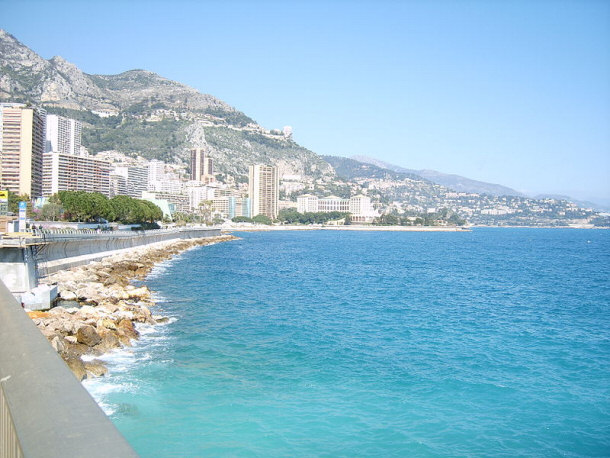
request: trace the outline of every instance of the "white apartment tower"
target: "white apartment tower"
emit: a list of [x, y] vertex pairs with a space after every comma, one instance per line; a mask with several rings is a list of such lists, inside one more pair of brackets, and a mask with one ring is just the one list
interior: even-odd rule
[[[148, 182], [149, 172], [148, 168], [143, 167], [123, 166], [115, 166], [112, 171], [111, 169], [112, 193], [119, 192], [134, 198], [141, 199], [142, 197], [142, 192], [147, 192], [148, 188]], [[126, 184], [124, 189], [122, 185], [123, 181]], [[112, 178], [119, 176], [123, 179], [116, 178]]]
[[80, 155], [81, 145], [82, 122], [56, 115], [47, 115], [46, 124], [46, 131], [45, 152], [58, 152], [63, 154]]
[[277, 167], [261, 165], [254, 165], [249, 167], [249, 194], [251, 207], [250, 212], [252, 218], [260, 214], [265, 215], [272, 219], [277, 218], [278, 214], [279, 188], [279, 177]]
[[159, 181], [163, 181], [165, 178], [165, 163], [159, 160], [153, 159], [148, 164], [148, 181], [149, 185], [152, 183]]
[[0, 103], [0, 189], [9, 190], [17, 194], [28, 194], [31, 198], [42, 197], [42, 176], [46, 111], [37, 108], [27, 107], [23, 104], [9, 103]]

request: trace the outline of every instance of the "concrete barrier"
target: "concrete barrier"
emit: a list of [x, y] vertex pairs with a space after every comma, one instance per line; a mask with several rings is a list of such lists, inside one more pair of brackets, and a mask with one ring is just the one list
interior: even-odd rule
[[189, 228], [132, 232], [127, 231], [119, 232], [96, 233], [91, 231], [62, 231], [58, 233], [41, 232], [38, 236], [25, 239], [14, 239], [11, 246], [6, 240], [0, 251], [0, 276], [10, 290], [19, 297], [36, 286], [38, 278], [37, 268], [47, 274], [85, 264], [112, 254], [117, 251], [174, 239], [186, 239], [219, 236], [222, 231], [218, 228]]
[[76, 456], [97, 457], [137, 457], [135, 452], [67, 367], [13, 297], [2, 281], [0, 281], [0, 457], [53, 458]]
[[220, 229], [200, 229], [159, 230], [155, 231], [116, 233], [86, 234], [73, 234], [45, 235], [43, 239], [45, 244], [44, 255], [47, 261], [70, 258], [85, 255], [129, 248], [174, 239], [185, 239], [217, 236], [221, 235]]

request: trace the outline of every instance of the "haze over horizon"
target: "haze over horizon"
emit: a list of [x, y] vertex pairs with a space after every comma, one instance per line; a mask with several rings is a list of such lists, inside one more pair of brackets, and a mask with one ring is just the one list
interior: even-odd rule
[[140, 67], [221, 98], [269, 129], [292, 125], [296, 142], [321, 155], [367, 156], [412, 169], [432, 169], [511, 187], [527, 194], [562, 194], [595, 202], [610, 203], [610, 3], [601, 1], [427, 2], [292, 2], [173, 2], [171, 9], [161, 2], [0, 1], [0, 26], [46, 59], [58, 54], [90, 74], [113, 74]]

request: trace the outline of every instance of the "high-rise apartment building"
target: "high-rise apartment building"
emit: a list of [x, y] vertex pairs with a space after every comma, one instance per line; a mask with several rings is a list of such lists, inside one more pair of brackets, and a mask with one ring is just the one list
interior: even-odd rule
[[114, 197], [120, 195], [128, 195], [127, 186], [127, 180], [123, 175], [110, 174], [110, 197]]
[[206, 149], [202, 148], [196, 148], [191, 150], [191, 180], [200, 181], [206, 183], [206, 184], [214, 181], [213, 161], [207, 154]]
[[278, 212], [279, 188], [279, 177], [277, 167], [261, 165], [254, 165], [249, 167], [249, 190], [251, 218], [260, 214], [265, 215], [272, 219], [277, 218]]
[[[125, 195], [135, 198], [140, 199], [142, 198], [142, 192], [146, 192], [148, 189], [148, 182], [149, 170], [145, 167], [121, 166], [115, 166], [111, 173], [111, 175], [124, 177], [126, 189]], [[120, 186], [120, 180], [116, 178], [112, 180], [117, 183], [117, 191], [122, 192]]]
[[45, 128], [45, 111], [37, 108], [27, 107], [23, 104], [3, 103], [0, 107], [0, 189], [6, 189], [18, 194], [28, 194], [31, 198], [42, 197], [42, 176]]
[[43, 165], [43, 196], [50, 196], [60, 191], [68, 190], [73, 191], [98, 192], [107, 196], [110, 196], [110, 174], [111, 164], [105, 161], [95, 159], [91, 157], [79, 156], [71, 154], [64, 154], [57, 152], [49, 152], [44, 154]]
[[246, 197], [227, 197], [229, 206], [228, 211], [228, 217], [232, 219], [237, 216], [243, 216], [247, 217], [251, 214], [250, 209], [250, 199]]
[[148, 181], [149, 185], [156, 182], [165, 180], [165, 163], [159, 160], [153, 159], [148, 164]]
[[46, 124], [46, 131], [45, 152], [57, 152], [65, 154], [77, 155], [81, 155], [81, 140], [82, 122], [56, 115], [47, 115]]

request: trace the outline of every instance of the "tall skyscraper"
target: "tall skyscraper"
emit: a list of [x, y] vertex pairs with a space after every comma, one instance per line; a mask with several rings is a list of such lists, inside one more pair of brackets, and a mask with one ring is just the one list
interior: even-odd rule
[[81, 145], [81, 140], [82, 122], [56, 115], [47, 115], [46, 124], [46, 133], [45, 152], [57, 152], [65, 154], [80, 155]]
[[0, 105], [0, 189], [5, 189], [20, 194], [28, 194], [31, 198], [42, 197], [42, 176], [45, 128], [45, 111], [37, 108], [27, 107], [23, 104], [5, 103]]
[[213, 172], [213, 160], [208, 156], [205, 148], [196, 148], [191, 150], [191, 180], [207, 183], [214, 181]]
[[265, 215], [272, 219], [277, 218], [278, 214], [279, 188], [279, 176], [277, 167], [261, 165], [254, 165], [249, 167], [249, 190], [251, 218], [260, 214]]

